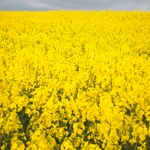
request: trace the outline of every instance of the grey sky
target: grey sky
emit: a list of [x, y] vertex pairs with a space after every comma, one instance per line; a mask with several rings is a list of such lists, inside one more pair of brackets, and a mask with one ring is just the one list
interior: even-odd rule
[[150, 11], [150, 0], [0, 0], [0, 10], [80, 10], [78, 9], [87, 10], [110, 10], [108, 9], [117, 10], [137, 10]]

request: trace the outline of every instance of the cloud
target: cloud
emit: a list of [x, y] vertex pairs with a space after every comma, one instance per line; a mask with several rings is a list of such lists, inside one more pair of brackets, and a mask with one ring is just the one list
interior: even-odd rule
[[60, 9], [60, 8], [54, 5], [52, 5], [49, 3], [45, 3], [41, 1], [35, 0], [11, 0], [12, 1], [8, 0], [4, 0], [6, 1], [2, 0], [4, 1], [0, 2], [0, 9], [3, 10], [10, 10], [8, 9], [15, 10], [43, 10], [56, 9]]
[[32, 0], [33, 1], [29, 0], [29, 3], [28, 3], [30, 7], [37, 9], [60, 9], [60, 7], [57, 7], [57, 6], [46, 3], [45, 3], [35, 0], [34, 1]]
[[150, 6], [150, 0], [0, 0], [0, 9], [3, 10], [42, 10], [57, 9], [57, 10], [61, 9], [65, 10], [71, 9], [76, 10], [80, 9], [87, 10], [100, 10], [104, 9], [109, 10], [107, 9], [118, 10], [135, 10], [133, 9], [139, 10], [143, 10], [150, 11], [150, 7], [147, 6]]

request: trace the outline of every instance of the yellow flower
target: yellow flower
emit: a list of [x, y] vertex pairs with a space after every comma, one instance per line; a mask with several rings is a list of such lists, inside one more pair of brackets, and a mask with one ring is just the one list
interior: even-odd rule
[[72, 145], [72, 143], [68, 140], [64, 141], [61, 145], [61, 149], [64, 150], [75, 150], [75, 149]]
[[68, 11], [49, 11], [45, 12], [39, 11], [34, 12], [22, 11], [0, 11], [0, 16], [1, 20], [0, 27], [0, 119], [0, 127], [1, 125], [0, 137], [2, 150], [6, 148], [10, 140], [12, 145], [11, 149], [25, 149], [24, 144], [20, 139], [21, 136], [27, 143], [26, 150], [35, 149], [82, 149], [100, 149], [99, 145], [104, 149], [122, 149], [121, 141], [124, 146], [134, 144], [137, 140], [141, 144], [137, 149], [147, 149], [148, 142], [146, 137], [150, 136], [149, 126], [150, 116], [150, 81], [150, 63], [149, 54], [150, 32], [149, 18], [150, 12], [134, 11], [127, 12], [123, 11], [75, 11], [72, 10]]

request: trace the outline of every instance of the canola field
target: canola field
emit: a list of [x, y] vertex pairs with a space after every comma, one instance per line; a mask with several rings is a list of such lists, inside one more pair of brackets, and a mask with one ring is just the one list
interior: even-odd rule
[[63, 10], [59, 11], [0, 11], [0, 149], [3, 150], [102, 150], [150, 150], [150, 12], [134, 11], [104, 11], [84, 11], [80, 10], [76, 11], [71, 10], [69, 11]]

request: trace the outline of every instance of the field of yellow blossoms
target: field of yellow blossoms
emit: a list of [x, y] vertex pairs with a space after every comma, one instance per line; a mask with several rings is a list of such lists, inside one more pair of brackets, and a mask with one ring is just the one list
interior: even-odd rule
[[0, 112], [0, 150], [88, 150], [150, 150], [150, 12], [134, 11], [104, 11], [84, 11], [80, 10], [76, 11], [71, 10], [69, 11], [62, 10], [58, 11], [0, 11]]

